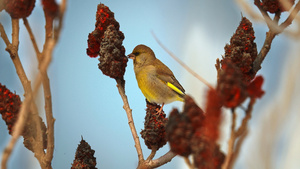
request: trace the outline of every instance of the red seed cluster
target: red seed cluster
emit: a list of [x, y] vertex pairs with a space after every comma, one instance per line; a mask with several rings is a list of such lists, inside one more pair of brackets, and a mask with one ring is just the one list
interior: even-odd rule
[[257, 50], [256, 45], [254, 41], [255, 37], [251, 22], [247, 18], [243, 17], [242, 20], [235, 33], [231, 38], [230, 43], [225, 46], [225, 57], [222, 58], [221, 63], [221, 71], [219, 71], [218, 78], [217, 90], [222, 98], [224, 106], [230, 108], [234, 108], [238, 106], [248, 97], [261, 97], [263, 92], [260, 88], [256, 90], [261, 91], [260, 94], [256, 93], [258, 95], [251, 96], [251, 89], [249, 92], [248, 88], [251, 87], [252, 82], [257, 72], [253, 71], [253, 64], [257, 56]]
[[[263, 10], [271, 13], [282, 12], [290, 10], [290, 8], [286, 8], [285, 6], [281, 4], [280, 0], [255, 0], [254, 3], [257, 6], [262, 8]], [[292, 5], [294, 5], [295, 1], [296, 0], [285, 0], [285, 2], [287, 2], [291, 4]], [[287, 6], [289, 6], [288, 4]]]
[[[197, 105], [194, 101], [190, 96], [186, 96], [185, 101], [184, 109], [182, 113], [179, 113], [177, 109], [173, 109], [170, 115], [168, 123], [166, 128], [167, 134], [167, 138], [171, 147], [171, 151], [182, 156], [186, 157], [192, 154], [197, 168], [220, 168], [224, 160], [224, 154], [221, 152], [219, 147], [216, 143], [216, 139], [218, 132], [211, 130], [219, 130], [218, 128], [219, 118], [221, 113], [219, 109], [221, 108], [218, 102], [214, 103], [214, 107], [217, 104], [217, 108], [209, 107], [215, 110], [209, 110], [210, 115], [204, 113], [201, 108], [197, 106]], [[214, 97], [216, 95], [208, 97], [210, 101], [220, 101]], [[207, 123], [208, 121], [218, 127], [210, 127]], [[215, 122], [210, 120], [216, 120], [211, 116], [219, 116]], [[217, 110], [218, 115], [211, 112]], [[212, 133], [214, 134], [207, 134]]]
[[264, 80], [262, 76], [256, 76], [247, 87], [247, 92], [249, 97], [254, 98], [261, 98], [265, 92], [262, 89], [262, 85]]
[[118, 78], [122, 79], [125, 72], [125, 67], [126, 69], [128, 59], [125, 55], [125, 49], [122, 45], [124, 39], [124, 35], [119, 29], [119, 23], [115, 20], [113, 11], [112, 13], [109, 8], [103, 4], [99, 4], [97, 9], [96, 16], [96, 22], [94, 31], [88, 35], [88, 43], [87, 54], [91, 57], [96, 57], [100, 55], [99, 61], [100, 61], [99, 65], [99, 69], [106, 75], [112, 78]]
[[254, 31], [252, 27], [252, 24], [247, 18], [243, 17], [241, 22], [233, 36], [232, 36], [230, 40], [230, 44], [225, 45], [225, 56], [221, 62], [221, 64], [223, 64], [223, 60], [228, 59], [230, 59], [241, 71], [243, 76], [243, 80], [249, 82], [253, 79], [256, 73], [256, 72], [253, 71], [253, 63], [257, 56], [257, 49], [256, 44], [254, 41], [255, 37], [254, 35]]
[[219, 145], [218, 145], [214, 142], [209, 141], [206, 139], [198, 135], [194, 135], [191, 142], [191, 146], [193, 150], [193, 158], [195, 166], [198, 169], [221, 169], [222, 165], [224, 161], [225, 157], [224, 153], [221, 152], [220, 147]]
[[162, 109], [161, 112], [157, 112], [160, 110], [161, 106], [147, 102], [147, 106], [145, 119], [144, 126], [144, 130], [141, 131], [141, 136], [144, 140], [145, 143], [149, 149], [155, 149], [157, 150], [165, 145], [167, 141], [166, 138], [166, 131], [165, 127], [167, 122], [167, 118], [165, 118], [165, 114]]
[[[0, 114], [2, 115], [2, 119], [5, 121], [8, 128], [9, 134], [12, 134], [12, 130], [15, 123], [17, 119], [21, 104], [21, 101], [19, 96], [15, 94], [10, 91], [4, 86], [0, 84]], [[25, 147], [33, 152], [34, 152], [34, 148], [32, 147], [36, 146], [37, 136], [37, 130], [36, 125], [37, 127], [36, 121], [32, 118], [29, 117], [26, 122], [25, 125], [22, 135], [24, 138], [24, 142], [23, 142]], [[41, 118], [39, 116], [39, 124], [41, 125], [42, 135], [42, 144], [44, 149], [48, 148], [47, 147], [47, 140], [46, 127]]]
[[211, 142], [215, 142], [218, 140], [219, 136], [219, 129], [221, 121], [222, 111], [221, 109], [223, 105], [223, 100], [220, 96], [220, 95], [217, 91], [213, 89], [209, 89], [207, 93], [205, 113], [205, 117], [203, 126], [205, 126], [205, 130], [203, 134], [204, 134], [207, 139]]
[[105, 30], [104, 36], [100, 45], [100, 56], [99, 60], [100, 62], [98, 65], [99, 69], [106, 75], [112, 78], [116, 78], [123, 79], [123, 75], [124, 75], [128, 60], [126, 56], [125, 55], [125, 49], [122, 45], [122, 42], [124, 38], [124, 36], [122, 32], [118, 31], [114, 25], [109, 25], [111, 26], [108, 26], [106, 32]]
[[225, 58], [222, 63], [222, 70], [219, 75], [217, 86], [217, 90], [222, 98], [225, 106], [229, 108], [233, 108], [238, 106], [246, 99], [247, 95], [246, 88], [247, 88], [247, 84], [246, 82], [241, 79], [243, 79], [242, 74], [239, 68], [229, 59]]
[[4, 6], [5, 10], [9, 13], [12, 18], [23, 18], [28, 17], [31, 13], [35, 5], [36, 0], [4, 0], [0, 1], [4, 4], [0, 5], [0, 6]]
[[71, 167], [71, 169], [97, 169], [96, 166], [96, 159], [94, 156], [95, 151], [91, 149], [91, 147], [86, 141], [82, 139], [80, 143], [77, 148], [75, 156], [75, 158]]
[[46, 15], [53, 17], [56, 17], [57, 16], [59, 11], [59, 7], [55, 0], [42, 0], [43, 9]]
[[13, 93], [0, 83], [0, 114], [2, 115], [2, 119], [5, 121], [8, 128], [9, 134], [13, 133], [12, 132], [12, 129], [17, 119], [19, 110], [21, 105], [21, 101], [19, 96]]

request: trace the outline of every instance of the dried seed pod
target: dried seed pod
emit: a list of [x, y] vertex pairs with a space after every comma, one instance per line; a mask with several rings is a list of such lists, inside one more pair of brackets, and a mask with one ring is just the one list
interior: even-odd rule
[[79, 145], [78, 146], [76, 151], [75, 158], [71, 167], [71, 169], [98, 169], [94, 166], [96, 166], [96, 159], [94, 156], [95, 151], [91, 149], [91, 146], [82, 138]]
[[157, 112], [162, 108], [158, 105], [147, 102], [146, 116], [145, 117], [144, 128], [141, 132], [141, 135], [145, 142], [145, 143], [149, 149], [155, 149], [157, 150], [165, 145], [167, 141], [166, 138], [166, 131], [165, 127], [167, 122], [167, 118], [165, 118], [165, 114], [162, 109], [161, 112]]

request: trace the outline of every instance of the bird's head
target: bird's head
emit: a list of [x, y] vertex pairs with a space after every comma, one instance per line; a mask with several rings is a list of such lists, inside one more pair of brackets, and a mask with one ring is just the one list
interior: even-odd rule
[[146, 64], [150, 64], [151, 62], [152, 61], [156, 59], [154, 52], [147, 46], [141, 44], [141, 45], [136, 46], [133, 50], [131, 54], [128, 55], [128, 58], [133, 59], [134, 65], [137, 66], [141, 66]]

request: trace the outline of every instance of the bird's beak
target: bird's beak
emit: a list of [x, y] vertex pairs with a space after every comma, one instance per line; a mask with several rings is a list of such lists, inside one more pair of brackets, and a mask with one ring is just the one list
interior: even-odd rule
[[127, 56], [129, 59], [133, 59], [134, 61], [135, 55], [132, 53]]

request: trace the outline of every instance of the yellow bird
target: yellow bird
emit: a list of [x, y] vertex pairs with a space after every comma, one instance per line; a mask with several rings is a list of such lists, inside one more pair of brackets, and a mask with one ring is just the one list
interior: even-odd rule
[[185, 90], [177, 80], [171, 70], [157, 58], [151, 48], [141, 44], [137, 46], [133, 49], [132, 53], [128, 55], [129, 59], [133, 59], [134, 70], [137, 82], [140, 89], [148, 101], [151, 103], [162, 104], [161, 110], [165, 103], [166, 104], [170, 103], [174, 101], [184, 101], [185, 94]]

